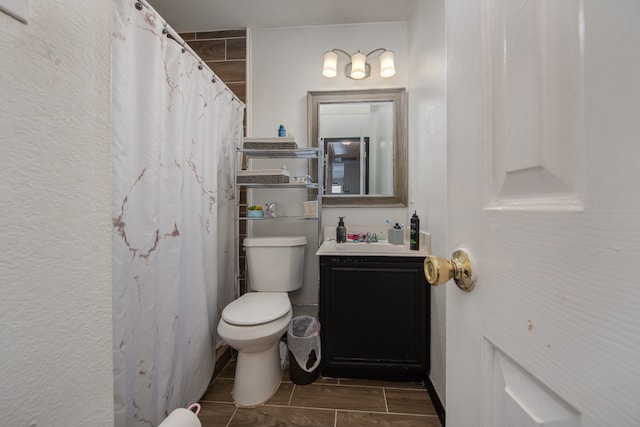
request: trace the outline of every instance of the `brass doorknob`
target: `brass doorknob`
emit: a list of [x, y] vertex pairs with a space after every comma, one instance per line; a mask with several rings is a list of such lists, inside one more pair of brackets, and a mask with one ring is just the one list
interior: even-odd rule
[[467, 292], [471, 291], [475, 284], [476, 278], [473, 273], [472, 264], [470, 257], [467, 251], [463, 249], [459, 249], [454, 252], [450, 261], [444, 258], [435, 256], [426, 256], [424, 263], [424, 272], [427, 282], [433, 286], [438, 286], [445, 283], [453, 278], [458, 287], [462, 290]]

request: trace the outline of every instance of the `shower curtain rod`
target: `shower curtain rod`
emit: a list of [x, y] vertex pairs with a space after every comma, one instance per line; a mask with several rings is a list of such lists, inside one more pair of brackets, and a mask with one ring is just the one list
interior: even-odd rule
[[[201, 69], [206, 68], [213, 76], [213, 81], [219, 81], [224, 85], [224, 89], [231, 94], [234, 100], [241, 104], [242, 108], [246, 106], [229, 88], [224, 81], [219, 78], [215, 73], [200, 57], [179, 35], [164, 19], [162, 19], [163, 29], [163, 34], [168, 34], [183, 48], [183, 52], [187, 52], [193, 56], [197, 61], [199, 65], [198, 68]], [[136, 4], [136, 8], [140, 9], [137, 5], [139, 4], [149, 9], [161, 17], [161, 15], [145, 0], [137, 0]]]

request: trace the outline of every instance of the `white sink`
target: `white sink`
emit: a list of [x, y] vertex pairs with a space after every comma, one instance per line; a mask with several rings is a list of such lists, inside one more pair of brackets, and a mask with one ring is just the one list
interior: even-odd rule
[[426, 251], [420, 251], [410, 250], [408, 244], [398, 245], [391, 244], [385, 241], [372, 243], [358, 242], [352, 242], [338, 243], [334, 240], [326, 240], [315, 254], [320, 256], [329, 255], [364, 255], [387, 256], [424, 256], [428, 255]]

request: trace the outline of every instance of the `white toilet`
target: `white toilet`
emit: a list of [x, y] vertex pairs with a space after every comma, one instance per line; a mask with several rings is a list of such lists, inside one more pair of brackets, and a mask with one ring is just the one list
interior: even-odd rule
[[248, 292], [225, 307], [217, 329], [220, 337], [238, 352], [234, 384], [232, 394], [237, 405], [251, 407], [265, 402], [273, 396], [279, 386], [282, 376], [282, 369], [280, 349], [280, 339], [287, 330], [292, 317], [292, 309], [288, 293], [301, 288], [303, 283], [304, 250], [307, 242], [306, 237], [257, 237], [244, 239], [249, 285], [252, 292]]

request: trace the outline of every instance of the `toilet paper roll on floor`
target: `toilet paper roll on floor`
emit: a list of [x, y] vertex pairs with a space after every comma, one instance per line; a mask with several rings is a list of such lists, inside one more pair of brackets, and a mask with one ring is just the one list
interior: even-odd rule
[[[189, 409], [183, 408], [178, 408], [171, 412], [169, 415], [158, 427], [203, 427], [197, 415], [201, 409], [199, 404], [192, 404]], [[191, 409], [197, 406], [197, 411], [194, 413]]]

